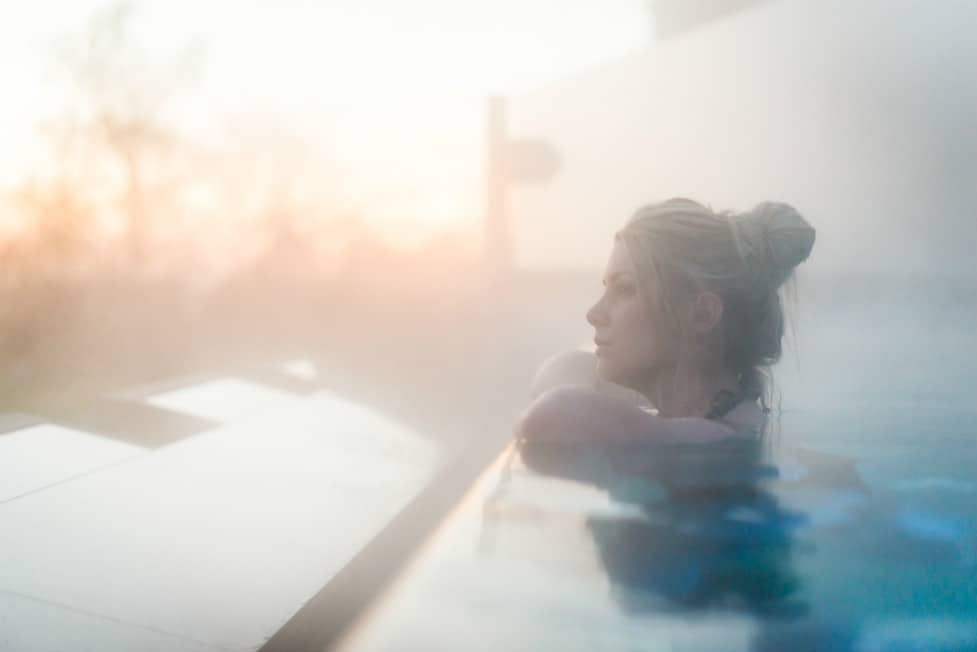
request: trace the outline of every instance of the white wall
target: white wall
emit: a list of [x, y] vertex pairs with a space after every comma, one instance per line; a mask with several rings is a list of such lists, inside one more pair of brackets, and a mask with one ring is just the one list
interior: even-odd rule
[[663, 43], [651, 51], [513, 100], [510, 106], [514, 135], [550, 138], [562, 151], [565, 166], [551, 183], [514, 191], [513, 207], [518, 259], [523, 265], [602, 265], [612, 234], [639, 204], [672, 196], [689, 196], [719, 208], [743, 209], [768, 198], [788, 201], [800, 209], [818, 229], [818, 245], [807, 269], [837, 273], [851, 271], [975, 274], [973, 255], [977, 238], [977, 3], [962, 1], [919, 2], [879, 0], [854, 3], [828, 0], [769, 2]]

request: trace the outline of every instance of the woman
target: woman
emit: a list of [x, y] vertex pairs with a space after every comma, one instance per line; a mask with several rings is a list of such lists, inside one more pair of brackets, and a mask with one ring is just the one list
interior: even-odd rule
[[607, 440], [707, 443], [762, 432], [768, 403], [767, 368], [779, 359], [784, 329], [783, 309], [778, 291], [812, 249], [816, 232], [796, 210], [783, 203], [764, 203], [743, 214], [717, 213], [689, 199], [673, 199], [640, 209], [616, 236], [604, 277], [605, 293], [586, 315], [595, 332], [596, 353], [572, 352], [548, 360], [539, 371], [533, 390], [536, 398], [517, 423], [517, 434], [528, 440], [584, 441]]

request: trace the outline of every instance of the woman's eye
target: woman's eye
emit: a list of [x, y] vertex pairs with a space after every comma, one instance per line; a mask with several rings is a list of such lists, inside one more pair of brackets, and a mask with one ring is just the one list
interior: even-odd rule
[[625, 284], [616, 284], [612, 286], [612, 292], [617, 295], [622, 296], [629, 296], [633, 294], [634, 288], [633, 286]]

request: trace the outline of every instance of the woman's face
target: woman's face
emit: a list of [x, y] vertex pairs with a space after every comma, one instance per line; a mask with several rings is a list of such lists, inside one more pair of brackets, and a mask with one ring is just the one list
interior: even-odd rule
[[604, 278], [605, 291], [599, 300], [587, 313], [587, 320], [594, 327], [598, 374], [602, 379], [635, 388], [648, 380], [667, 360], [670, 347], [662, 326], [665, 322], [659, 306], [658, 287], [648, 279], [643, 279], [643, 285], [639, 289], [637, 272], [625, 244], [620, 241], [616, 241], [607, 265]]

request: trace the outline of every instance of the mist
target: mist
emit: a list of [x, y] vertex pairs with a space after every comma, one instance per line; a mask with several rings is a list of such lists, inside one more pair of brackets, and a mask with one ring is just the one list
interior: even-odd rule
[[[231, 1], [196, 5], [80, 2], [55, 18], [37, 8], [19, 23], [11, 10], [3, 63], [11, 101], [0, 115], [7, 151], [0, 153], [0, 451], [2, 556], [14, 571], [0, 588], [5, 645], [33, 646], [40, 621], [52, 649], [92, 642], [99, 649], [268, 649], [321, 649], [382, 587], [453, 508], [467, 510], [473, 529], [485, 512], [460, 499], [511, 444], [538, 365], [553, 353], [593, 348], [594, 330], [584, 316], [597, 297], [615, 231], [643, 204], [679, 196], [735, 212], [769, 200], [791, 203], [818, 230], [813, 252], [783, 293], [789, 316], [783, 358], [773, 369], [777, 431], [785, 442], [821, 447], [821, 463], [850, 454], [838, 476], [857, 479], [856, 456], [876, 481], [973, 493], [974, 381], [977, 376], [977, 4], [966, 1], [679, 0], [519, 1], [443, 7], [437, 2], [293, 2], [241, 9]], [[551, 517], [580, 531], [566, 482], [555, 491], [560, 514], [533, 507], [518, 528]], [[597, 574], [590, 593], [562, 591], [617, 616], [606, 595], [616, 578]], [[533, 593], [517, 559], [515, 592], [499, 573], [499, 605]], [[956, 533], [943, 520], [911, 513], [916, 530]], [[573, 563], [600, 572], [591, 541]], [[451, 549], [468, 564], [474, 529]], [[927, 464], [918, 484], [903, 481], [919, 458]], [[405, 620], [441, 624], [418, 607]], [[609, 508], [620, 497], [601, 490], [596, 504]], [[466, 567], [477, 584], [487, 573], [478, 563]]]

